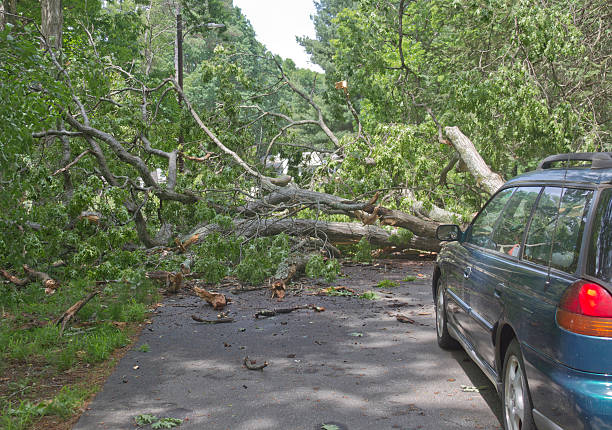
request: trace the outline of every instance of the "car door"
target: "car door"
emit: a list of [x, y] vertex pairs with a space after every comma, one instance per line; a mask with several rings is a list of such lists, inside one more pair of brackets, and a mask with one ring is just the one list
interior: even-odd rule
[[501, 213], [494, 226], [490, 236], [490, 240], [486, 248], [475, 246], [468, 246], [469, 258], [472, 263], [470, 273], [464, 283], [465, 298], [470, 308], [470, 321], [466, 328], [469, 336], [472, 341], [476, 352], [480, 357], [491, 369], [495, 369], [495, 355], [494, 340], [497, 324], [502, 314], [502, 304], [509, 285], [522, 270], [518, 260], [520, 255], [527, 224], [539, 195], [542, 187], [518, 187], [514, 192]]
[[469, 328], [473, 325], [472, 311], [470, 302], [471, 294], [466, 289], [466, 284], [471, 284], [475, 250], [487, 250], [492, 248], [491, 235], [501, 213], [514, 192], [516, 188], [508, 188], [498, 192], [485, 206], [469, 226], [464, 235], [464, 239], [455, 253], [457, 260], [456, 270], [458, 275], [455, 290], [448, 293], [449, 299], [449, 308], [455, 309], [454, 315], [455, 323], [469, 345], [474, 347], [473, 330]]

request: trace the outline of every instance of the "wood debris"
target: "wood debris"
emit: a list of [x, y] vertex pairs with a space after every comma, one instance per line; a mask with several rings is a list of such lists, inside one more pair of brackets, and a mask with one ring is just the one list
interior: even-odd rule
[[172, 293], [176, 293], [183, 285], [183, 275], [182, 271], [175, 272], [161, 271], [152, 271], [146, 273], [146, 277], [150, 279], [164, 282], [167, 291]]
[[233, 318], [227, 318], [229, 317], [214, 319], [215, 320], [205, 319], [200, 317], [196, 315], [191, 315], [191, 317], [194, 321], [202, 323], [211, 324], [231, 323], [235, 321], [234, 320]]
[[7, 271], [3, 269], [1, 271], [0, 269], [0, 274], [9, 281], [14, 284], [18, 286], [23, 286], [27, 285], [30, 281], [30, 279], [26, 278], [25, 279], [21, 279], [11, 274]]
[[395, 316], [397, 320], [402, 323], [407, 323], [414, 324], [415, 322], [414, 320], [407, 317], [403, 315], [399, 314]]
[[250, 370], [262, 370], [270, 364], [266, 361], [264, 361], [264, 363], [260, 365], [256, 365], [256, 360], [250, 360], [248, 356], [245, 356], [243, 363], [246, 368]]
[[62, 335], [66, 327], [70, 321], [79, 310], [95, 296], [100, 292], [98, 291], [93, 291], [84, 298], [78, 301], [65, 311], [55, 322], [56, 325], [61, 325], [60, 330], [60, 336]]
[[219, 293], [209, 292], [207, 290], [194, 286], [193, 289], [196, 294], [200, 297], [205, 300], [212, 305], [215, 310], [220, 310], [224, 308], [227, 304], [227, 300], [224, 295]]
[[272, 290], [272, 298], [276, 297], [279, 301], [283, 299], [285, 296], [286, 290], [286, 286], [284, 281], [280, 280], [273, 283], [271, 288]]
[[312, 305], [302, 305], [296, 306], [289, 308], [278, 308], [271, 310], [264, 309], [257, 312], [254, 315], [255, 318], [275, 316], [279, 314], [285, 314], [293, 312], [299, 310], [304, 309], [308, 309], [313, 310], [317, 312], [321, 312], [325, 311], [325, 307], [317, 306], [310, 304]]
[[23, 266], [24, 271], [29, 275], [27, 276], [33, 277], [39, 279], [43, 282], [43, 286], [45, 287], [45, 293], [50, 295], [55, 293], [56, 290], [59, 286], [59, 282], [53, 279], [47, 274], [43, 272], [38, 271], [31, 268], [25, 264]]
[[182, 253], [186, 252], [188, 247], [190, 246], [194, 243], [198, 241], [199, 237], [199, 234], [193, 234], [193, 235], [186, 240], [187, 241], [181, 242], [179, 239], [175, 238], [175, 244], [177, 245], [178, 251]]

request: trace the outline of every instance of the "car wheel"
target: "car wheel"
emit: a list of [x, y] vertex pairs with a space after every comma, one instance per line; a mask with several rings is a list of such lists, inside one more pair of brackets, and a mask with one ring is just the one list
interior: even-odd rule
[[440, 347], [444, 349], [457, 349], [459, 346], [458, 342], [452, 338], [447, 328], [447, 321], [445, 307], [444, 289], [439, 283], [436, 292], [435, 311], [436, 309], [436, 322], [437, 340]]
[[535, 426], [532, 414], [532, 405], [528, 388], [523, 360], [518, 341], [514, 338], [508, 348], [505, 355], [504, 361], [502, 385], [502, 410], [504, 426], [504, 430], [535, 430]]

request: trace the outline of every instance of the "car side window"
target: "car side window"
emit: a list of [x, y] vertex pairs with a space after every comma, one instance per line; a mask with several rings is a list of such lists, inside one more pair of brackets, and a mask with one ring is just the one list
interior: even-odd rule
[[550, 253], [562, 189], [557, 187], [545, 187], [542, 193], [532, 218], [528, 234], [525, 242], [524, 259], [538, 264], [547, 265], [550, 257]]
[[575, 189], [565, 189], [562, 198], [552, 252], [550, 266], [571, 273], [576, 272], [581, 246], [583, 233], [585, 224], [593, 194], [593, 190]]
[[514, 193], [505, 207], [499, 219], [498, 224], [493, 233], [492, 238], [495, 248], [493, 248], [499, 252], [518, 257], [521, 251], [520, 247], [523, 240], [525, 229], [535, 203], [541, 190], [541, 187], [520, 187]]
[[501, 191], [493, 197], [472, 223], [468, 235], [466, 242], [482, 247], [490, 249], [495, 249], [494, 244], [491, 239], [491, 234], [502, 211], [515, 190], [515, 188], [510, 188]]
[[596, 212], [593, 223], [593, 229], [590, 241], [590, 247], [587, 265], [587, 273], [590, 275], [607, 282], [612, 282], [612, 189], [604, 189], [602, 193]]
[[546, 187], [540, 198], [531, 223], [525, 245], [524, 259], [543, 265], [549, 265], [554, 268], [571, 273], [576, 272], [584, 227], [593, 193], [591, 190], [577, 189], [563, 189], [556, 187]]

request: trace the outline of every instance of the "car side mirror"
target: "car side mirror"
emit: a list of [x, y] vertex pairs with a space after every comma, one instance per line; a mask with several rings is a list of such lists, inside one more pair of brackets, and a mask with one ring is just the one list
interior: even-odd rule
[[462, 236], [462, 231], [458, 225], [450, 224], [444, 224], [446, 225], [441, 225], [437, 227], [436, 234], [436, 238], [441, 241], [455, 241], [459, 240]]

